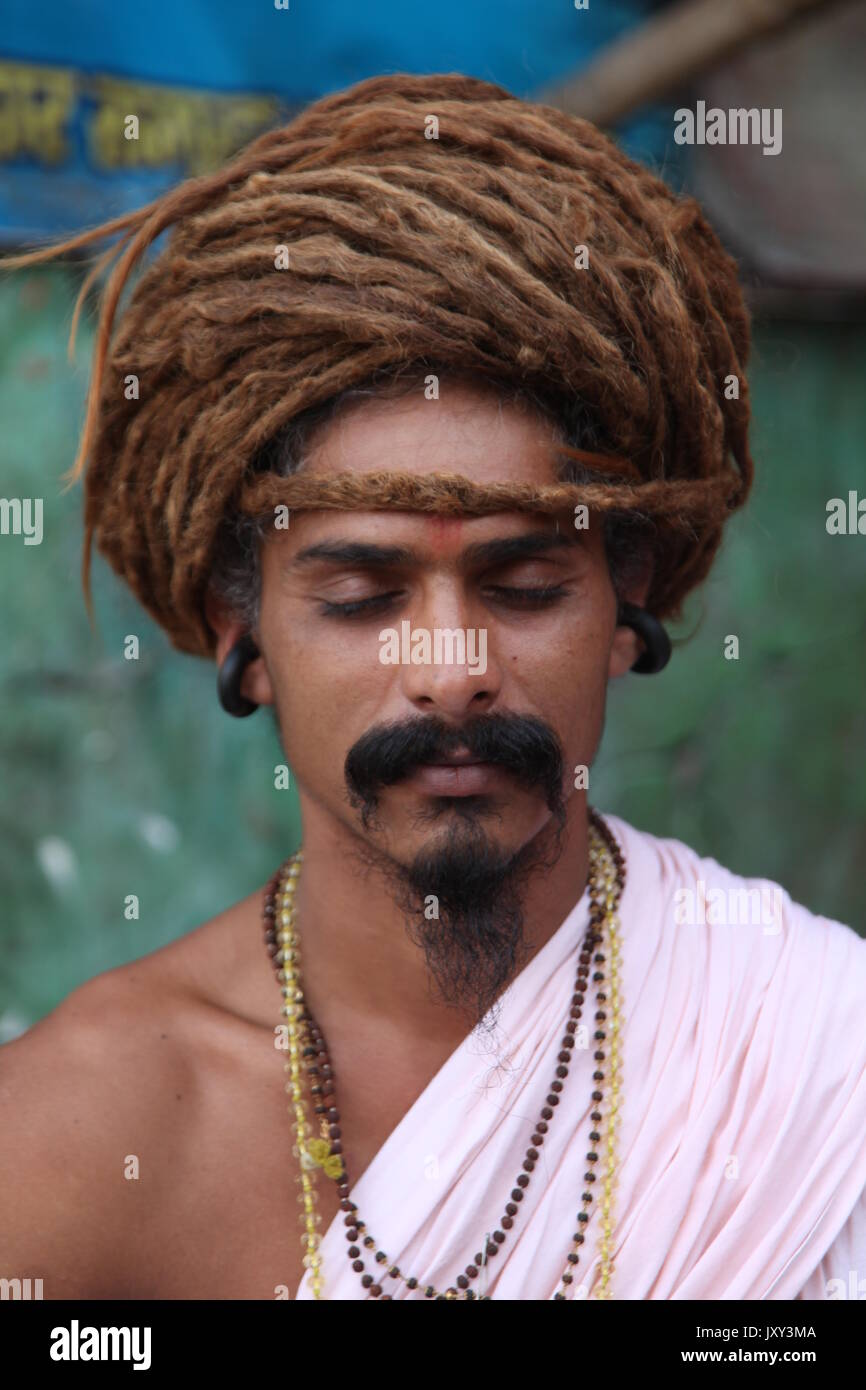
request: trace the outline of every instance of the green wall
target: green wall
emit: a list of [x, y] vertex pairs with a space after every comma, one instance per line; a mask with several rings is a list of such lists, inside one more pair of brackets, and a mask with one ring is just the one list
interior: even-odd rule
[[[27, 547], [20, 537], [0, 537], [0, 660], [2, 784], [0, 798], [0, 1038], [13, 1036], [92, 975], [156, 949], [253, 890], [299, 842], [295, 793], [274, 790], [273, 767], [283, 759], [269, 713], [234, 722], [217, 708], [212, 665], [177, 654], [97, 556], [93, 557], [97, 635], [90, 631], [80, 587], [81, 489], [61, 491], [60, 477], [72, 464], [80, 431], [93, 327], [84, 320], [72, 367], [65, 346], [80, 273], [69, 266], [0, 275], [0, 420], [2, 424], [2, 496], [44, 497], [44, 541]], [[826, 534], [826, 500], [856, 487], [866, 497], [866, 325], [757, 325], [751, 374], [757, 482], [747, 511], [735, 517], [711, 580], [691, 600], [671, 665], [657, 678], [628, 677], [611, 691], [604, 742], [592, 776], [592, 803], [657, 834], [677, 836], [735, 871], [778, 880], [806, 906], [864, 930], [862, 877], [866, 856], [866, 537]], [[138, 662], [122, 659], [123, 638], [137, 633], [142, 651]], [[723, 639], [730, 632], [740, 637], [739, 661], [723, 660]], [[135, 892], [140, 898], [140, 920], [124, 920], [124, 899]]]

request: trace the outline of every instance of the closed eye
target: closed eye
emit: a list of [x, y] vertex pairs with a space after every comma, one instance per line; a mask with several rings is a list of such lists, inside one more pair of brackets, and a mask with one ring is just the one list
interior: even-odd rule
[[484, 592], [495, 597], [495, 600], [510, 606], [529, 608], [548, 606], [565, 596], [568, 591], [565, 585], [553, 585], [520, 587], [504, 586], [486, 586]]
[[[515, 586], [493, 585], [485, 586], [483, 593], [494, 601], [510, 607], [525, 608], [539, 608], [552, 605], [567, 594], [567, 585], [528, 586], [519, 587]], [[344, 602], [322, 601], [320, 611], [323, 616], [344, 619], [376, 615], [390, 606], [403, 595], [403, 591], [391, 591], [359, 600]]]
[[340, 618], [348, 618], [358, 615], [373, 615], [386, 608], [397, 598], [401, 595], [402, 591], [391, 591], [386, 593], [375, 595], [362, 600], [357, 600], [341, 603], [330, 601], [322, 601], [320, 611], [324, 616]]

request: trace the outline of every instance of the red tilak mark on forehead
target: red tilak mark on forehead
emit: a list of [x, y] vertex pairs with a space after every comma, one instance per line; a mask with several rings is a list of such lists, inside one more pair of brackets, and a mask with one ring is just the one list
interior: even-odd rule
[[433, 515], [427, 518], [427, 530], [430, 546], [434, 553], [439, 554], [455, 546], [459, 540], [464, 522], [464, 518], [447, 516]]

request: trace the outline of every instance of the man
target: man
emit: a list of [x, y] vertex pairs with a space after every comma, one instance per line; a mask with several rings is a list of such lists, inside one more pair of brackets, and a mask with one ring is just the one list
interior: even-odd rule
[[[359, 84], [258, 141], [232, 165], [115, 224], [126, 239], [105, 299], [84, 439], [87, 531], [182, 650], [215, 656], [222, 704], [238, 716], [271, 705], [300, 796], [303, 850], [269, 885], [169, 947], [90, 982], [2, 1054], [2, 1221], [8, 1270], [43, 1278], [46, 1298], [824, 1298], [866, 1266], [866, 1051], [860, 1019], [866, 946], [850, 928], [808, 913], [775, 884], [741, 879], [682, 845], [591, 814], [587, 791], [611, 678], [661, 669], [671, 652], [662, 623], [709, 570], [727, 516], [749, 493], [746, 317], [732, 264], [695, 207], [626, 159], [594, 128], [470, 78], [393, 76]], [[173, 240], [140, 280], [111, 342], [112, 317], [133, 261], [172, 222]]]

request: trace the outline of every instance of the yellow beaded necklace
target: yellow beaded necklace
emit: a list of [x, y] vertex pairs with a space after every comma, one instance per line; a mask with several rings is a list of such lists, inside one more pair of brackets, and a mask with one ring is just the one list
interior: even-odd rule
[[[272, 880], [273, 897], [266, 895], [266, 931], [273, 916], [272, 949], [284, 1000], [281, 1012], [287, 1023], [286, 1091], [290, 1094], [297, 1142], [293, 1151], [299, 1162], [299, 1201], [303, 1206], [303, 1264], [308, 1270], [314, 1299], [324, 1298], [319, 1226], [322, 1218], [316, 1209], [315, 1171], [318, 1167], [332, 1180], [346, 1179], [340, 1145], [334, 1148], [325, 1116], [321, 1117], [321, 1137], [315, 1139], [304, 1099], [301, 1075], [303, 1050], [310, 1047], [312, 1019], [305, 1005], [300, 973], [300, 943], [295, 929], [296, 911], [294, 899], [304, 854], [299, 849]], [[619, 904], [624, 881], [624, 860], [612, 833], [594, 811], [589, 828], [590, 888], [592, 901], [600, 922], [595, 944], [605, 939], [609, 961], [608, 994], [598, 991], [598, 1000], [609, 1005], [610, 1021], [606, 1032], [596, 1031], [595, 1039], [609, 1037], [610, 1096], [604, 1132], [606, 1159], [602, 1190], [599, 1248], [600, 1273], [597, 1299], [611, 1298], [612, 1263], [613, 1197], [617, 1173], [616, 1134], [620, 1105], [620, 1034], [621, 1030]], [[462, 1277], [463, 1293], [452, 1286], [443, 1295], [430, 1286], [423, 1290], [427, 1297], [453, 1299], [482, 1297], [468, 1288], [469, 1280]], [[578, 1255], [573, 1251], [562, 1279], [563, 1287], [571, 1286]], [[388, 1265], [388, 1274], [404, 1278], [396, 1266]], [[375, 1241], [365, 1235], [363, 1244], [374, 1249]], [[601, 1122], [601, 1112], [593, 1110], [593, 1123]], [[582, 1230], [573, 1237], [577, 1245], [583, 1242]], [[581, 1009], [572, 1007], [571, 1018], [580, 1017]], [[602, 1093], [593, 1091], [593, 1099], [598, 1106]], [[407, 1279], [409, 1287], [420, 1287], [416, 1279]], [[594, 1142], [602, 1137], [596, 1129], [590, 1136]], [[352, 1203], [342, 1202], [344, 1209], [357, 1210]], [[584, 1193], [585, 1207], [591, 1200], [591, 1193]], [[560, 1290], [554, 1297], [561, 1299], [569, 1296]], [[607, 1019], [607, 1008], [595, 1017]], [[357, 1220], [358, 1234], [367, 1229]], [[577, 1221], [588, 1222], [585, 1210]], [[488, 1245], [486, 1253], [495, 1254], [497, 1249]], [[388, 1263], [383, 1251], [375, 1257]], [[379, 1290], [373, 1297], [390, 1298]], [[587, 1181], [594, 1181], [594, 1173], [585, 1174]], [[594, 1057], [603, 1059], [606, 1055], [597, 1050]], [[604, 955], [595, 955], [596, 962], [605, 961]], [[589, 954], [582, 954], [579, 960], [588, 962]], [[573, 1036], [575, 1023], [566, 1024]], [[605, 979], [598, 971], [593, 979]], [[590, 1152], [589, 1161], [599, 1156]], [[568, 1073], [562, 1066], [557, 1074]], [[594, 1078], [604, 1077], [596, 1070]]]

